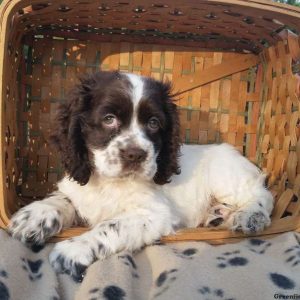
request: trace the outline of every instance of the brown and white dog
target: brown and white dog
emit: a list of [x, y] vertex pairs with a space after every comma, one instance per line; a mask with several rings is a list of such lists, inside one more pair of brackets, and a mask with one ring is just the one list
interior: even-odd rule
[[[149, 78], [117, 72], [100, 72], [90, 75], [86, 75], [74, 89], [67, 102], [61, 105], [58, 111], [55, 130], [52, 139], [60, 153], [67, 175], [57, 184], [58, 190], [43, 200], [34, 202], [18, 211], [13, 217], [9, 227], [10, 234], [25, 243], [31, 242], [41, 244], [50, 237], [82, 220], [90, 227], [89, 231], [79, 236], [57, 243], [50, 255], [50, 262], [57, 272], [66, 272], [79, 281], [87, 266], [98, 259], [102, 259], [121, 250], [135, 250], [152, 243], [164, 235], [168, 235], [180, 227], [195, 227], [199, 225], [219, 224], [226, 218], [225, 226], [233, 230], [240, 230], [246, 233], [252, 233], [262, 230], [271, 223], [269, 216], [273, 207], [272, 195], [264, 187], [264, 176], [259, 169], [238, 153], [233, 147], [226, 144], [201, 146], [180, 145], [178, 113], [171, 95], [170, 85]], [[227, 207], [235, 207], [229, 215]], [[212, 199], [217, 202], [211, 210]]]

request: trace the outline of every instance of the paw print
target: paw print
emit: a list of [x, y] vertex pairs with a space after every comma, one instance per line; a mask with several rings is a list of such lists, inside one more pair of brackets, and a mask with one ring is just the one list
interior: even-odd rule
[[226, 252], [222, 254], [223, 255], [216, 258], [219, 260], [219, 264], [217, 266], [220, 268], [234, 267], [243, 266], [247, 265], [249, 261], [248, 260], [247, 258], [240, 256], [236, 255], [240, 253], [239, 249], [235, 251], [231, 252]]
[[99, 288], [94, 288], [90, 290], [89, 293], [90, 297], [89, 300], [96, 300], [100, 298], [101, 297], [101, 293]]
[[300, 264], [300, 246], [298, 245], [291, 247], [284, 251], [285, 255], [289, 255], [289, 256], [286, 260], [286, 262], [292, 264], [292, 267], [294, 267]]
[[220, 299], [227, 300], [235, 300], [235, 298], [229, 298], [225, 297], [225, 293], [222, 289], [218, 288], [218, 289], [211, 288], [207, 286], [202, 286], [202, 287], [198, 289], [198, 291], [200, 294], [205, 296], [205, 299], [210, 300]]
[[103, 299], [109, 299], [107, 300], [113, 299], [120, 300], [124, 300], [126, 296], [126, 292], [121, 288], [117, 286], [113, 285], [111, 285], [106, 287], [102, 290], [98, 288], [94, 288], [89, 291], [90, 297], [92, 297], [88, 299], [92, 300]]
[[42, 267], [43, 262], [41, 259], [34, 261], [32, 261], [28, 259], [22, 258], [22, 267], [28, 274], [28, 276], [31, 281], [35, 281], [41, 279], [42, 275], [43, 275], [40, 271], [41, 265]]
[[292, 279], [282, 274], [276, 273], [270, 273], [269, 276], [270, 279], [274, 285], [281, 289], [287, 290], [291, 290], [295, 288], [296, 284]]
[[124, 264], [131, 267], [133, 271], [132, 274], [133, 277], [135, 278], [139, 278], [139, 276], [137, 272], [137, 266], [134, 260], [131, 256], [127, 254], [127, 255], [118, 256], [118, 258], [122, 260]]
[[178, 257], [180, 258], [187, 259], [191, 259], [189, 260], [193, 259], [198, 250], [194, 248], [189, 248], [182, 251], [177, 250], [179, 249], [173, 249], [174, 254]]
[[0, 279], [3, 278], [3, 281], [1, 280], [0, 281], [0, 299], [3, 300], [8, 300], [10, 299], [10, 295], [8, 287], [6, 286], [4, 282], [3, 282], [4, 280], [8, 278], [8, 273], [5, 271], [0, 269]]
[[45, 248], [45, 244], [26, 244], [26, 245], [31, 251], [35, 253], [39, 253], [41, 251]]
[[258, 254], [264, 254], [266, 251], [272, 244], [273, 243], [269, 242], [259, 239], [254, 238], [250, 239], [249, 240], [250, 246], [247, 248], [251, 251]]
[[155, 293], [154, 298], [155, 298], [161, 295], [166, 292], [169, 288], [171, 283], [175, 281], [176, 279], [176, 273], [179, 271], [176, 269], [170, 269], [172, 270], [162, 272], [157, 278], [155, 282], [155, 287], [157, 288], [157, 292]]
[[8, 273], [4, 270], [0, 270], [0, 277], [5, 278], [9, 277], [8, 276]]

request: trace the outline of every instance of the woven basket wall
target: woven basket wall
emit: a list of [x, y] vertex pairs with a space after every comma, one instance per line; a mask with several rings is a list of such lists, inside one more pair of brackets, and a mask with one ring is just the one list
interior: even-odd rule
[[[272, 226], [260, 234], [267, 237], [291, 230], [300, 230], [300, 131], [299, 82], [296, 75], [300, 70], [300, 9], [265, 1], [192, 1], [112, 1], [102, 2], [86, 0], [82, 1], [50, 1], [8, 0], [2, 3], [0, 11], [0, 82], [1, 109], [0, 186], [0, 225], [5, 228], [12, 214], [20, 207], [34, 200], [42, 198], [54, 189], [56, 182], [64, 175], [59, 158], [47, 142], [51, 128], [51, 123], [58, 104], [66, 99], [67, 92], [75, 83], [79, 73], [114, 69], [149, 76], [162, 80], [171, 79], [174, 86], [174, 92], [178, 92], [182, 142], [200, 144], [226, 142], [231, 144], [268, 174], [268, 183], [276, 200]], [[164, 241], [188, 240], [193, 239], [209, 241], [213, 243], [230, 242], [240, 239], [244, 235], [221, 230], [211, 230], [198, 228], [184, 230], [171, 237], [165, 237]], [[82, 232], [85, 228], [73, 228], [56, 237], [60, 239]]]

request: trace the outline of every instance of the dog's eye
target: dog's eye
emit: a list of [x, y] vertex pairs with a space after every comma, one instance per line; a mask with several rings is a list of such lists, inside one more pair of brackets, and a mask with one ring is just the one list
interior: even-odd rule
[[113, 127], [118, 125], [118, 121], [116, 116], [112, 114], [107, 114], [103, 119], [103, 123], [108, 126]]
[[160, 120], [159, 122], [158, 118], [155, 117], [151, 117], [149, 120], [147, 125], [149, 129], [151, 129], [153, 131], [157, 131], [160, 127]]

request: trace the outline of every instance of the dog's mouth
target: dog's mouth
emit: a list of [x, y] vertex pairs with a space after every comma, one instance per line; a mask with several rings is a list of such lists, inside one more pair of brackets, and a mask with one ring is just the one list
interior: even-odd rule
[[124, 166], [123, 165], [123, 170], [121, 176], [124, 177], [128, 177], [137, 176], [142, 173], [143, 173], [144, 169], [142, 167], [140, 163], [131, 163], [130, 165]]
[[130, 163], [123, 163], [123, 170], [125, 173], [128, 172], [137, 172], [142, 170], [142, 164], [138, 162], [132, 162]]
[[128, 172], [124, 172], [118, 177], [120, 178], [124, 178], [122, 179], [128, 178], [132, 178], [132, 179], [140, 177], [141, 172], [131, 171], [126, 171]]

